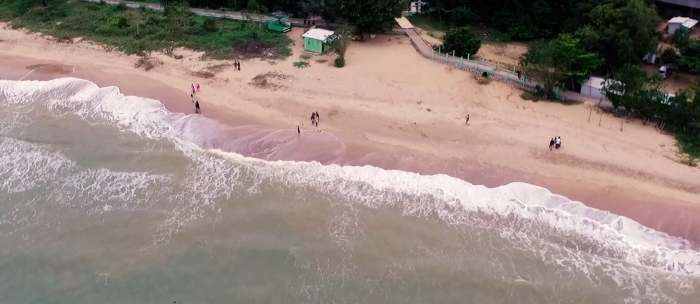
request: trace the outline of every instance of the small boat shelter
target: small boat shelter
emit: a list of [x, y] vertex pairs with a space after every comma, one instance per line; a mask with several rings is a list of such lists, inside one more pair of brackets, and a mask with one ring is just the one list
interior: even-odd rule
[[330, 49], [330, 42], [332, 41], [334, 33], [333, 31], [322, 29], [316, 28], [312, 28], [301, 36], [304, 38], [304, 49], [307, 51], [317, 53], [324, 53]]

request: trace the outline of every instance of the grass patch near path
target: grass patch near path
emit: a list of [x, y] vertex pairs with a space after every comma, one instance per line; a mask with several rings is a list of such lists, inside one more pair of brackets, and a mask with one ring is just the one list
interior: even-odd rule
[[439, 31], [444, 32], [450, 29], [450, 27], [447, 23], [438, 21], [437, 17], [433, 17], [429, 14], [417, 14], [410, 16], [405, 16], [413, 26], [418, 27], [426, 31]]
[[676, 136], [677, 143], [681, 153], [685, 155], [684, 163], [685, 163], [691, 166], [697, 166], [698, 161], [700, 158], [700, 135], [677, 134]]
[[0, 0], [0, 20], [9, 21], [14, 28], [23, 28], [52, 36], [58, 41], [70, 42], [75, 38], [80, 37], [97, 42], [110, 49], [121, 51], [128, 54], [145, 54], [149, 52], [181, 47], [204, 52], [206, 57], [217, 59], [261, 57], [266, 58], [283, 58], [291, 55], [290, 45], [292, 41], [286, 35], [269, 31], [263, 26], [249, 22], [210, 18], [191, 15], [182, 21], [183, 26], [175, 27], [162, 13], [143, 9], [129, 9], [124, 7], [70, 0], [50, 0], [47, 7], [41, 6], [41, 1], [31, 0]]

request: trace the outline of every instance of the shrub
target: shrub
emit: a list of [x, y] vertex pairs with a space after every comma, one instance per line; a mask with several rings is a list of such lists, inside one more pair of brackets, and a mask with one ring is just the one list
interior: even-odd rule
[[308, 62], [304, 61], [298, 61], [293, 63], [293, 66], [299, 68], [305, 68], [310, 66], [310, 64]]
[[340, 56], [338, 56], [334, 61], [334, 66], [338, 68], [341, 68], [345, 66], [345, 62], [344, 57]]
[[202, 24], [202, 28], [205, 32], [214, 33], [212, 32], [217, 32], [219, 28], [218, 25], [218, 24], [215, 19], [205, 19]]
[[466, 57], [469, 55], [473, 55], [477, 53], [481, 46], [481, 42], [473, 32], [468, 27], [459, 27], [448, 31], [444, 37], [444, 41], [441, 48], [447, 53], [456, 53], [453, 55]]

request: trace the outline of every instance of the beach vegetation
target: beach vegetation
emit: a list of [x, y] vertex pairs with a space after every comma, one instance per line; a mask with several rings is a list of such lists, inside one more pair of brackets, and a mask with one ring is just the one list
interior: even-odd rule
[[525, 75], [541, 84], [545, 92], [548, 97], [553, 97], [556, 83], [569, 84], [571, 89], [574, 89], [586, 81], [590, 76], [592, 71], [598, 68], [604, 63], [604, 59], [600, 57], [595, 53], [586, 50], [582, 45], [580, 40], [571, 34], [562, 34], [553, 40], [549, 41], [542, 40], [531, 43], [527, 52], [521, 56], [519, 64]]
[[575, 32], [576, 37], [581, 40], [581, 46], [599, 55], [605, 59], [604, 68], [609, 72], [615, 72], [628, 63], [640, 63], [645, 54], [656, 51], [658, 44], [658, 34], [657, 30], [660, 20], [653, 2], [642, 0], [629, 0], [625, 1], [602, 4], [593, 8], [589, 14], [590, 21], [584, 26]]
[[144, 55], [152, 51], [162, 51], [172, 54], [174, 49], [181, 47], [204, 52], [206, 58], [225, 59], [235, 57], [252, 57], [277, 58], [291, 55], [290, 45], [292, 41], [286, 35], [261, 29], [258, 25], [251, 26], [249, 22], [207, 18], [191, 14], [186, 1], [170, 1], [163, 12], [140, 9], [134, 10], [123, 7], [78, 1], [60, 0], [50, 0], [45, 8], [37, 0], [0, 0], [0, 20], [9, 21], [13, 28], [24, 28], [56, 37], [64, 42], [79, 37], [97, 42], [107, 48], [127, 53]]
[[298, 62], [293, 62], [293, 66], [297, 68], [306, 68], [310, 66], [309, 62], [305, 61], [296, 61]]
[[693, 74], [700, 74], [700, 42], [696, 39], [691, 39], [689, 31], [683, 29], [679, 29], [672, 35], [671, 42], [675, 48], [666, 49], [662, 54], [661, 61], [666, 65], [677, 69], [678, 71]]
[[478, 53], [478, 52], [481, 47], [481, 40], [467, 27], [459, 27], [448, 31], [445, 35], [441, 48], [445, 53], [452, 54], [455, 56], [459, 56], [464, 57], [473, 56]]
[[675, 95], [670, 94], [665, 91], [663, 80], [656, 76], [648, 74], [638, 66], [629, 64], [623, 67], [604, 82], [603, 91], [605, 95], [612, 103], [616, 110], [624, 109], [627, 116], [641, 119], [646, 123], [652, 122], [660, 129], [666, 130], [674, 134], [678, 142], [678, 146], [683, 155], [688, 158], [688, 162], [695, 162], [700, 156], [700, 84], [694, 83], [686, 89], [679, 90]]
[[345, 66], [345, 55], [349, 46], [352, 42], [353, 38], [353, 28], [349, 26], [342, 26], [336, 30], [332, 38], [331, 43], [331, 47], [336, 54], [338, 55], [334, 62], [334, 65], [339, 68]]
[[341, 68], [345, 66], [345, 58], [340, 56], [339, 56], [334, 59], [334, 66], [338, 68]]
[[523, 74], [529, 78], [534, 80], [541, 86], [543, 93], [547, 97], [553, 96], [555, 87], [558, 81], [562, 79], [563, 75], [562, 71], [556, 68], [555, 59], [553, 56], [554, 52], [554, 49], [551, 42], [541, 40], [533, 42], [527, 52], [520, 57], [520, 64]]
[[435, 31], [445, 32], [451, 28], [450, 24], [444, 23], [446, 22], [441, 22], [435, 18], [432, 17], [431, 14], [416, 14], [405, 17], [411, 22], [413, 26], [418, 27], [428, 32]]
[[252, 78], [249, 84], [256, 87], [260, 88], [275, 89], [281, 88], [282, 86], [279, 81], [286, 80], [290, 76], [277, 72], [266, 72], [268, 73], [259, 74]]
[[144, 69], [142, 70], [148, 71], [154, 68], [163, 64], [163, 62], [150, 56], [151, 55], [147, 55], [140, 57], [134, 65], [137, 68]]
[[341, 19], [348, 24], [354, 29], [362, 41], [365, 33], [383, 33], [391, 31], [396, 25], [395, 18], [402, 16], [405, 5], [404, 0], [342, 0], [324, 0], [325, 5], [330, 6], [330, 11], [339, 19]]
[[480, 20], [479, 16], [469, 8], [465, 6], [461, 6], [452, 10], [450, 18], [451, 24], [456, 27], [461, 27], [478, 24]]

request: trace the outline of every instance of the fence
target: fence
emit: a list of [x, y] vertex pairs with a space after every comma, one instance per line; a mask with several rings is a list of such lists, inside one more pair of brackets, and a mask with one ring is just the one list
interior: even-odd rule
[[467, 58], [454, 56], [447, 53], [442, 53], [439, 48], [436, 50], [432, 49], [431, 54], [425, 54], [418, 49], [423, 56], [432, 60], [463, 70], [467, 71], [473, 74], [483, 75], [485, 73], [492, 79], [514, 87], [520, 89], [532, 92], [536, 92], [536, 84], [529, 81], [524, 77], [518, 77], [517, 71], [514, 67], [510, 69], [502, 67], [499, 63], [495, 66], [484, 60], [473, 60], [469, 54]]
[[[502, 67], [500, 63], [494, 65], [485, 60], [473, 60], [469, 54], [467, 58], [461, 57], [457, 57], [448, 53], [442, 53], [439, 48], [436, 50], [432, 48], [430, 53], [425, 53], [425, 48], [421, 48], [413, 38], [412, 40], [414, 46], [420, 54], [427, 58], [471, 73], [481, 77], [485, 71], [490, 79], [500, 82], [515, 88], [533, 93], [537, 91], [537, 84], [528, 80], [523, 76], [519, 77], [515, 67]], [[573, 95], [560, 92], [557, 87], [555, 93], [558, 99], [564, 102], [573, 103], [581, 103], [582, 101], [566, 95]], [[421, 40], [427, 46], [429, 45]]]

